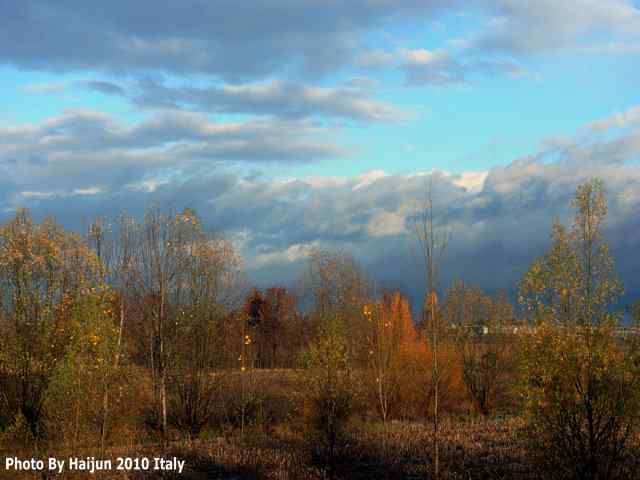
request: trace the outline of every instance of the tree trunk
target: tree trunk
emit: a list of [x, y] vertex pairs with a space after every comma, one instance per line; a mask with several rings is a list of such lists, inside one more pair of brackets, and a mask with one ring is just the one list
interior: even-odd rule
[[162, 291], [160, 301], [159, 332], [159, 354], [160, 358], [159, 362], [160, 370], [160, 386], [161, 408], [161, 424], [163, 440], [166, 444], [167, 424], [167, 410], [166, 387], [166, 362], [164, 348], [164, 291]]
[[[109, 409], [109, 385], [105, 383], [105, 390], [103, 400], [103, 415], [101, 429], [101, 435], [100, 458], [102, 459], [104, 455]], [[114, 362], [114, 370], [118, 370], [119, 363], [123, 329], [124, 323], [124, 298], [121, 294], [120, 305], [120, 323], [117, 342], [116, 351]]]
[[439, 480], [439, 431], [438, 427], [439, 413], [438, 406], [439, 396], [439, 382], [438, 357], [438, 336], [435, 313], [435, 295], [430, 299], [431, 307], [433, 354], [433, 368], [434, 390], [434, 476], [436, 480]]

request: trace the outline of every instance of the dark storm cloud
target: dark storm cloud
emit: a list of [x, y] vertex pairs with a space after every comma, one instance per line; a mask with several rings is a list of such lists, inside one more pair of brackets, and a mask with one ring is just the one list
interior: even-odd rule
[[[225, 232], [238, 243], [253, 279], [268, 282], [293, 281], [304, 263], [307, 250], [315, 246], [351, 250], [381, 286], [401, 286], [418, 299], [423, 282], [416, 245], [411, 236], [413, 222], [422, 205], [428, 174], [387, 175], [377, 170], [358, 177], [324, 177], [301, 179], [273, 179], [254, 170], [246, 176], [213, 168], [192, 151], [174, 145], [181, 138], [209, 142], [211, 134], [222, 143], [263, 136], [276, 127], [270, 123], [258, 126], [215, 124], [196, 114], [167, 113], [133, 126], [122, 126], [107, 116], [76, 112], [37, 126], [1, 130], [0, 164], [12, 181], [0, 185], [1, 202], [5, 219], [17, 205], [29, 205], [38, 216], [53, 214], [69, 227], [82, 229], [94, 215], [116, 215], [123, 209], [139, 216], [151, 204], [178, 209], [188, 206], [197, 210], [210, 228]], [[637, 273], [640, 266], [637, 210], [640, 206], [640, 134], [636, 107], [585, 127], [575, 138], [554, 138], [543, 143], [539, 153], [484, 172], [456, 174], [432, 172], [437, 223], [447, 227], [450, 237], [443, 286], [460, 277], [491, 290], [502, 288], [513, 290], [530, 262], [548, 248], [553, 221], [571, 222], [572, 216], [570, 205], [577, 185], [598, 176], [606, 183], [610, 209], [606, 232], [630, 299], [640, 295]], [[297, 124], [301, 131], [313, 136], [315, 127]], [[31, 155], [46, 156], [48, 162], [32, 162]], [[94, 153], [97, 144], [108, 153]], [[66, 165], [61, 174], [55, 171], [59, 164]], [[166, 173], [178, 170], [180, 176]]]
[[[172, 181], [147, 189], [124, 189], [66, 197], [30, 198], [30, 204], [37, 214], [53, 213], [69, 226], [79, 229], [78, 220], [100, 214], [117, 214], [122, 208], [140, 216], [147, 205], [158, 204], [170, 208], [193, 207], [200, 213], [210, 228], [226, 232], [242, 250], [251, 278], [267, 283], [293, 281], [302, 269], [308, 249], [315, 246], [350, 250], [381, 287], [401, 287], [418, 300], [424, 282], [417, 247], [411, 235], [412, 221], [421, 204], [428, 175], [384, 175], [378, 171], [357, 178], [324, 178], [286, 181], [242, 178], [233, 174], [219, 175], [214, 173], [186, 181]], [[450, 240], [443, 276], [443, 287], [459, 277], [490, 290], [505, 289], [513, 291], [529, 264], [549, 247], [552, 222], [557, 220], [567, 224], [573, 219], [570, 203], [578, 184], [594, 177], [603, 178], [607, 188], [610, 210], [606, 233], [630, 299], [640, 295], [640, 287], [636, 273], [640, 267], [640, 259], [635, 253], [640, 246], [637, 212], [640, 207], [640, 167], [633, 163], [617, 164], [590, 162], [578, 169], [572, 159], [549, 163], [540, 158], [533, 157], [488, 171], [483, 183], [464, 175], [433, 173], [436, 222], [447, 227]]]

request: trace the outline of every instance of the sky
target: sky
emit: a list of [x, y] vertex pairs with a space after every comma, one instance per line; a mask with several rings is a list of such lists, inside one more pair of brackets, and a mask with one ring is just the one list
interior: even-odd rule
[[450, 241], [442, 276], [444, 286], [459, 278], [489, 290], [513, 290], [531, 262], [548, 248], [553, 221], [571, 222], [570, 202], [578, 184], [596, 176], [604, 180], [611, 209], [605, 231], [629, 300], [640, 299], [640, 219], [640, 3], [628, 0], [286, 0], [80, 1], [0, 0], [0, 221], [6, 221], [20, 207], [28, 207], [36, 218], [52, 215], [68, 228], [82, 231], [94, 216], [114, 216], [124, 210], [137, 216], [153, 205], [174, 209], [195, 208], [208, 227], [232, 238], [243, 257], [249, 280], [257, 285], [294, 284], [312, 247], [349, 251], [381, 288], [400, 288], [416, 299], [424, 287], [424, 279], [411, 223], [420, 206], [427, 180], [432, 175], [437, 221], [449, 231]]

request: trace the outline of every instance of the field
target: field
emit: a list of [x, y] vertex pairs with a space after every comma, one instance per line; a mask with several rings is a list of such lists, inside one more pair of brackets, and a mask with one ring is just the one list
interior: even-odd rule
[[[61, 479], [92, 478], [141, 480], [146, 479], [174, 479], [193, 480], [216, 479], [238, 480], [245, 479], [290, 479], [311, 480], [328, 478], [345, 479], [414, 479], [431, 477], [431, 452], [432, 439], [430, 425], [417, 422], [389, 422], [385, 449], [383, 445], [384, 430], [381, 424], [363, 423], [355, 421], [351, 426], [348, 439], [341, 448], [335, 464], [330, 468], [320, 468], [312, 459], [312, 452], [299, 433], [283, 424], [268, 433], [253, 430], [248, 432], [244, 439], [237, 435], [218, 436], [205, 440], [174, 442], [164, 450], [156, 445], [111, 449], [107, 454], [107, 459], [119, 456], [142, 457], [177, 457], [186, 461], [182, 475], [157, 472], [106, 473], [93, 475], [61, 475], [49, 477], [25, 474], [11, 478], [52, 478]], [[441, 427], [441, 479], [537, 479], [546, 477], [544, 469], [526, 454], [526, 438], [522, 431], [523, 425], [519, 417], [497, 417], [488, 419], [478, 417], [474, 418], [446, 418]], [[629, 469], [638, 466], [630, 459]]]

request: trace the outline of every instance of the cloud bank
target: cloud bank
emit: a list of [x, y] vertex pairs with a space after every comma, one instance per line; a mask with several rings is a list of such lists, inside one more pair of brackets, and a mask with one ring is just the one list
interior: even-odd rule
[[[413, 218], [419, 211], [428, 175], [433, 176], [436, 221], [449, 229], [451, 238], [444, 279], [463, 278], [491, 290], [513, 288], [531, 261], [548, 247], [551, 224], [556, 220], [571, 222], [570, 203], [578, 184], [596, 176], [605, 180], [610, 206], [607, 234], [629, 295], [640, 293], [637, 275], [640, 259], [637, 255], [640, 200], [640, 137], [636, 106], [626, 111], [587, 125], [572, 138], [544, 141], [538, 153], [483, 172], [448, 173], [439, 171], [401, 175], [375, 171], [361, 176], [288, 179], [216, 171], [209, 163], [238, 158], [258, 163], [265, 159], [263, 134], [271, 134], [270, 126], [258, 125], [250, 129], [213, 124], [199, 115], [180, 113], [125, 127], [104, 116], [76, 112], [42, 125], [0, 131], [0, 161], [4, 168], [20, 173], [1, 185], [6, 218], [19, 203], [29, 205], [37, 215], [53, 214], [71, 228], [82, 228], [80, 221], [96, 215], [115, 215], [124, 208], [139, 216], [152, 203], [175, 208], [196, 208], [210, 228], [225, 232], [237, 241], [252, 277], [259, 283], [292, 282], [303, 265], [306, 251], [313, 246], [351, 250], [381, 286], [400, 286], [417, 297], [423, 284], [415, 244], [411, 235]], [[310, 147], [299, 139], [314, 133], [314, 129], [297, 133], [296, 148], [306, 151], [332, 153], [334, 147]], [[180, 176], [164, 175], [169, 165], [182, 171]], [[260, 153], [252, 156], [251, 141], [260, 142]], [[196, 142], [199, 147], [185, 146], [179, 142]], [[166, 148], [172, 152], [170, 164]]]

